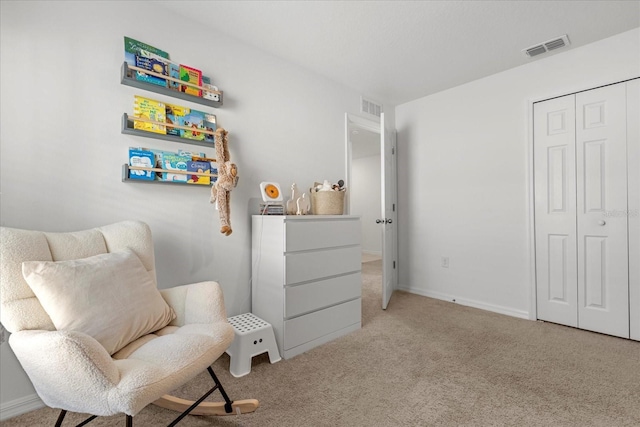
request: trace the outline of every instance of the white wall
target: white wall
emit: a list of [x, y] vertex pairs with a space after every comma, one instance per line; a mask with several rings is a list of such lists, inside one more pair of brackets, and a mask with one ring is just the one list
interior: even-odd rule
[[[601, 41], [540, 60], [396, 107], [396, 127], [398, 131], [399, 175], [399, 281], [402, 288], [421, 294], [451, 300], [517, 316], [529, 317], [531, 282], [531, 246], [529, 207], [529, 167], [528, 109], [530, 100], [559, 95], [640, 76], [640, 31], [636, 29]], [[450, 256], [450, 267], [446, 269], [440, 266], [442, 256]]]
[[[259, 182], [274, 179], [287, 189], [295, 181], [302, 189], [321, 179], [336, 181], [344, 176], [344, 112], [357, 113], [360, 94], [215, 32], [166, 13], [158, 5], [147, 2], [1, 2], [1, 203], [0, 214], [2, 226], [53, 231], [78, 230], [134, 218], [148, 222], [154, 235], [159, 287], [213, 279], [222, 284], [229, 316], [250, 310], [250, 233], [249, 198], [259, 197]], [[131, 113], [134, 93], [217, 113], [218, 124], [228, 130], [231, 158], [239, 167], [240, 183], [231, 196], [232, 236], [220, 235], [218, 214], [209, 202], [209, 189], [121, 182], [121, 166], [127, 162], [128, 146], [143, 146], [169, 150], [197, 147], [120, 134], [122, 113]], [[202, 69], [224, 93], [224, 106], [217, 110], [120, 85], [120, 73], [125, 35], [168, 51], [174, 60]], [[5, 343], [2, 347], [0, 403], [4, 406], [33, 392]], [[203, 150], [214, 156], [214, 149]]]
[[362, 251], [371, 254], [382, 254], [382, 241], [381, 226], [374, 221], [381, 218], [381, 158], [379, 154], [378, 155], [363, 157], [352, 160], [351, 195], [351, 214], [361, 216], [362, 232]]

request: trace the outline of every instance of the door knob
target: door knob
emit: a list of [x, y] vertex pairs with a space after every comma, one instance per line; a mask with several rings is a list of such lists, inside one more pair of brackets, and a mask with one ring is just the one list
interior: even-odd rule
[[386, 219], [386, 223], [390, 223], [388, 224], [392, 223], [392, 219]]
[[607, 223], [603, 220], [599, 220], [598, 223], [600, 226], [603, 226]]
[[383, 222], [384, 221], [380, 219], [376, 219], [376, 224], [379, 224]]

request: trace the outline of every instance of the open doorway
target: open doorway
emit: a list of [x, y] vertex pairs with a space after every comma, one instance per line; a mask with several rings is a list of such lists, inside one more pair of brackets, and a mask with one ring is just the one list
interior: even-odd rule
[[[376, 222], [380, 217], [381, 207], [381, 152], [379, 123], [363, 119], [355, 121], [351, 115], [346, 124], [347, 166], [347, 182], [349, 187], [348, 208], [349, 214], [361, 216], [362, 232], [362, 256], [363, 300], [374, 299], [378, 301], [382, 300], [383, 268], [382, 232], [380, 224]], [[367, 313], [363, 313], [363, 319], [367, 318]], [[367, 307], [363, 303], [363, 310]]]
[[[378, 122], [345, 113], [346, 185], [352, 189], [346, 193], [346, 213], [363, 216], [363, 236], [368, 234], [369, 226], [373, 226], [371, 236], [380, 236], [381, 242], [382, 263], [381, 290], [381, 306], [385, 310], [397, 286], [397, 213], [396, 209], [397, 201], [397, 184], [396, 133], [386, 127], [383, 112]], [[364, 135], [369, 140], [377, 134], [379, 138], [378, 152], [379, 168], [372, 173], [376, 178], [379, 186], [380, 201], [378, 208], [373, 210], [365, 209], [361, 212], [357, 213], [351, 210], [351, 199], [361, 186], [364, 192], [375, 187], [373, 178], [363, 184], [353, 183], [353, 139]], [[366, 144], [365, 149], [375, 150], [373, 146], [378, 144]], [[373, 231], [377, 224], [379, 232]], [[376, 212], [378, 217], [374, 220]], [[352, 185], [355, 184], [355, 190]]]
[[350, 133], [352, 148], [351, 171], [351, 215], [360, 215], [362, 224], [362, 241], [363, 263], [382, 259], [382, 242], [380, 225], [375, 222], [380, 217], [381, 203], [381, 195], [380, 191], [381, 181], [380, 164], [381, 160], [380, 145], [380, 134], [372, 131], [354, 126]]

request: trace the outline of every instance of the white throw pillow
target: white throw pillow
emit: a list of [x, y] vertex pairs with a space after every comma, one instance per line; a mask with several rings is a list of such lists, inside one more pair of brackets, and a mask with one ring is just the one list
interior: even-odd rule
[[111, 355], [129, 343], [142, 336], [162, 328], [175, 318], [175, 312], [165, 302], [150, 275], [138, 257], [129, 248], [122, 251], [107, 253], [81, 259], [55, 262], [49, 261], [29, 261], [22, 264], [23, 276], [58, 330], [70, 330], [83, 332], [91, 336], [101, 343]]

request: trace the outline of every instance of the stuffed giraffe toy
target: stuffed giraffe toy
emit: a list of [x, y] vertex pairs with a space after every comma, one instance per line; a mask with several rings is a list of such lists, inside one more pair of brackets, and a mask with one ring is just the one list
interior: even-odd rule
[[230, 220], [230, 192], [237, 184], [238, 178], [236, 165], [230, 162], [230, 157], [228, 147], [227, 136], [228, 132], [222, 128], [218, 128], [215, 132], [215, 145], [218, 174], [217, 180], [211, 189], [211, 194], [210, 203], [216, 203], [219, 212], [221, 227], [219, 231], [227, 236], [231, 234], [232, 230]]

